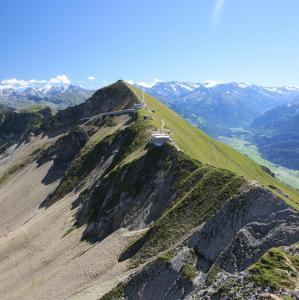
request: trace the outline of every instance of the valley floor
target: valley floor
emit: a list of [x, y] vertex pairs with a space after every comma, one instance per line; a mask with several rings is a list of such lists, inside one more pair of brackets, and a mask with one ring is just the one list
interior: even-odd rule
[[231, 146], [240, 152], [248, 156], [254, 160], [259, 164], [267, 167], [275, 174], [276, 178], [285, 183], [295, 188], [295, 189], [299, 189], [299, 171], [286, 168], [273, 163], [267, 160], [262, 158], [256, 146], [248, 141], [235, 137], [231, 138], [227, 137], [220, 137], [219, 139], [223, 142]]

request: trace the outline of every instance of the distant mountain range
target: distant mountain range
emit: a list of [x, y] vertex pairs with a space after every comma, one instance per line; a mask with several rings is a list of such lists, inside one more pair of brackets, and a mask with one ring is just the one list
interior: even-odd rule
[[15, 88], [0, 88], [0, 104], [5, 105], [16, 108], [21, 108], [32, 105], [38, 105], [49, 106], [54, 109], [61, 109], [81, 103], [92, 95], [93, 91], [85, 89], [79, 86], [73, 85], [66, 86], [53, 86], [46, 88], [27, 88], [23, 89]]
[[[157, 82], [154, 84], [134, 84], [138, 87], [149, 93], [163, 102], [194, 125], [205, 131], [212, 136], [217, 137], [223, 135], [230, 135], [232, 128], [244, 128], [249, 127], [253, 120], [269, 110], [288, 103], [295, 99], [299, 99], [299, 88], [293, 87], [265, 87], [243, 83], [232, 82], [228, 83], [213, 81], [207, 81], [203, 83], [170, 81], [172, 82]], [[16, 108], [23, 108], [32, 105], [36, 105], [49, 106], [54, 109], [61, 109], [81, 103], [92, 95], [94, 91], [90, 90], [74, 85], [66, 86], [53, 86], [46, 88], [33, 88], [33, 87], [21, 89], [13, 88], [0, 88], [0, 105], [5, 105]]]
[[265, 112], [278, 106], [288, 103], [293, 100], [299, 98], [299, 88], [293, 87], [265, 87], [254, 85], [233, 82], [229, 83], [210, 81], [202, 83], [194, 83], [173, 81], [171, 82], [158, 82], [150, 86], [148, 85], [136, 84], [141, 88], [166, 104], [172, 109], [196, 126], [215, 137], [222, 135], [229, 135], [232, 128], [243, 127], [248, 127], [254, 119], [260, 116]]
[[299, 103], [297, 102], [277, 107], [267, 112], [262, 116], [254, 120], [251, 129], [254, 133], [254, 141], [263, 157], [273, 162], [291, 169], [299, 169]]
[[[213, 137], [232, 136], [237, 128], [244, 128], [248, 130], [263, 157], [277, 164], [290, 168], [299, 169], [298, 150], [298, 118], [296, 114], [299, 98], [299, 88], [293, 87], [265, 87], [243, 83], [232, 82], [228, 83], [213, 81], [208, 81], [203, 83], [170, 81], [172, 82], [157, 82], [153, 84], [135, 84], [135, 85], [159, 99], [169, 107], [187, 120]], [[43, 106], [48, 106], [56, 110], [79, 104], [92, 96], [93, 91], [74, 85], [66, 86], [52, 86], [48, 88], [28, 88], [22, 89], [10, 88], [0, 89], [0, 105], [19, 109], [34, 105]]]

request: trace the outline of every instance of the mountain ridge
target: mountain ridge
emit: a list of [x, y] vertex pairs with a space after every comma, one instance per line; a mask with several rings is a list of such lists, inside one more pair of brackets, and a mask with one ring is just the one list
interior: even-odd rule
[[[0, 172], [4, 176], [0, 183], [0, 222], [2, 253], [0, 260], [0, 292], [5, 298], [16, 299], [37, 297], [44, 299], [62, 299], [73, 296], [94, 299], [154, 299], [168, 298], [177, 299], [217, 294], [224, 299], [227, 292], [238, 293], [245, 299], [247, 294], [259, 293], [268, 289], [263, 275], [264, 265], [259, 265], [259, 259], [274, 247], [286, 246], [282, 255], [293, 262], [295, 273], [297, 254], [294, 248], [297, 242], [299, 220], [297, 203], [298, 193], [277, 181], [251, 160], [192, 126], [157, 100], [133, 86], [123, 81], [119, 81], [98, 91], [84, 103], [61, 111], [48, 120], [44, 120], [38, 130], [30, 129], [8, 147], [0, 150]], [[278, 294], [295, 295], [295, 286], [291, 274], [285, 286], [279, 279], [271, 292]], [[158, 131], [170, 135], [171, 140], [158, 147], [152, 142], [152, 133]], [[231, 283], [234, 287], [220, 285], [218, 276]], [[251, 282], [243, 288], [235, 278]], [[255, 273], [243, 274], [243, 268], [247, 273], [252, 265]], [[239, 255], [234, 258], [235, 249], [241, 249]], [[139, 106], [144, 99], [145, 105]], [[28, 259], [31, 263], [28, 269]]]

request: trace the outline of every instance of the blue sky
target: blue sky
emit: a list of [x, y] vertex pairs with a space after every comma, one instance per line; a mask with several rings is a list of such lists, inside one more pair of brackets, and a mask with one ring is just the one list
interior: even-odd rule
[[12, 79], [23, 80], [24, 84], [29, 80], [55, 81], [81, 83], [86, 86], [97, 86], [120, 79], [149, 82], [156, 78], [163, 80], [200, 81], [210, 80], [241, 81], [267, 85], [299, 85], [299, 0], [293, 0], [108, 0], [2, 0], [0, 10], [1, 41], [0, 52], [0, 80], [10, 83]]

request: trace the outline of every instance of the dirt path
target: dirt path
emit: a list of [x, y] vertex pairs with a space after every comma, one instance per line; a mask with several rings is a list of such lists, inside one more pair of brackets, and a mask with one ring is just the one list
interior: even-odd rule
[[163, 119], [161, 121], [161, 131], [164, 132], [164, 129], [165, 123]]

